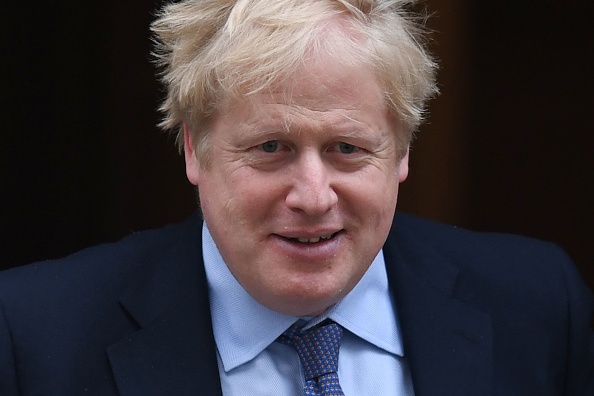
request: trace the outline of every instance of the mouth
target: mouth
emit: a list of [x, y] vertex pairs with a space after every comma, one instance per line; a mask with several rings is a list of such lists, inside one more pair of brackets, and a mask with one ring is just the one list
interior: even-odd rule
[[282, 237], [290, 242], [294, 242], [304, 244], [314, 244], [327, 241], [330, 240], [342, 231], [338, 231], [338, 232], [312, 237]]

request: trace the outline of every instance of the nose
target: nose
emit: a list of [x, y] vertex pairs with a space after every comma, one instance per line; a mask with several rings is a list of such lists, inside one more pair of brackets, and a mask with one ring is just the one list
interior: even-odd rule
[[296, 163], [290, 176], [292, 180], [290, 182], [291, 187], [286, 197], [286, 203], [289, 208], [293, 210], [300, 211], [310, 216], [317, 216], [325, 214], [328, 211], [338, 202], [338, 197], [332, 184], [332, 171], [319, 154], [311, 152], [302, 154]]

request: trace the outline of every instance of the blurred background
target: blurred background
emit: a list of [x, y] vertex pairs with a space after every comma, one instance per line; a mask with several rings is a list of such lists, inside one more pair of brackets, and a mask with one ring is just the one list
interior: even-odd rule
[[[8, 268], [43, 259], [60, 257], [90, 245], [116, 240], [132, 232], [180, 220], [196, 209], [195, 193], [185, 178], [183, 159], [177, 154], [173, 138], [158, 130], [158, 104], [163, 95], [150, 60], [151, 43], [148, 26], [161, 2], [152, 0], [123, 0], [38, 2], [22, 0], [4, 3], [1, 18], [0, 113], [0, 268]], [[592, 119], [594, 112], [594, 2], [590, 0], [508, 0], [486, 1], [460, 0], [430, 0], [423, 3], [432, 14], [429, 25], [433, 32], [432, 50], [441, 62], [439, 80], [442, 94], [432, 102], [429, 120], [421, 129], [412, 149], [410, 178], [402, 185], [399, 210], [468, 228], [522, 234], [557, 242], [572, 256], [590, 287], [594, 290], [594, 131]]]

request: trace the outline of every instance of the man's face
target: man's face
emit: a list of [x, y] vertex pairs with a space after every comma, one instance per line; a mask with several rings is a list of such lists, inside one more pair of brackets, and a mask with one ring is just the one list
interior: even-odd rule
[[232, 102], [216, 116], [210, 129], [211, 163], [203, 167], [195, 157], [194, 144], [186, 129], [186, 167], [189, 180], [198, 186], [204, 218], [219, 249], [232, 274], [251, 296], [264, 306], [281, 313], [293, 315], [319, 314], [345, 296], [359, 281], [385, 242], [394, 214], [399, 183], [406, 178], [408, 171], [408, 154], [402, 159], [396, 143], [394, 125], [383, 100], [380, 85], [366, 68], [337, 66], [329, 62], [322, 65], [311, 65], [278, 87], [276, 91], [257, 94], [249, 100]]

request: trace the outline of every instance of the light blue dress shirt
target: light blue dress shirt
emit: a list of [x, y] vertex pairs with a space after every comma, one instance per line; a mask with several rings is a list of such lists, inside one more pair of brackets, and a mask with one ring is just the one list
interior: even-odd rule
[[236, 280], [226, 266], [205, 224], [203, 228], [203, 256], [209, 288], [210, 303], [222, 390], [225, 396], [245, 395], [256, 396], [303, 396], [304, 379], [299, 359], [295, 351], [289, 346], [274, 341], [297, 320], [306, 320], [309, 327], [329, 318], [343, 326], [345, 330], [339, 353], [338, 375], [345, 396], [383, 395], [410, 396], [414, 395], [409, 368], [403, 354], [402, 341], [395, 309], [389, 292], [383, 253], [379, 253], [361, 280], [347, 296], [322, 315], [312, 318], [302, 318], [280, 314], [263, 306], [253, 299]]

